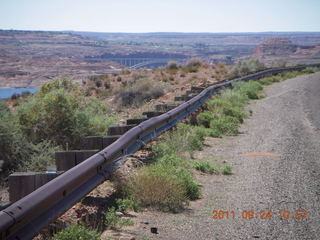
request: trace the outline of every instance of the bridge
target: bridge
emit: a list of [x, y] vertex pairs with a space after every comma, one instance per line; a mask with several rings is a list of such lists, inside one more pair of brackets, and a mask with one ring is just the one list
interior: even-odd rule
[[185, 61], [185, 59], [179, 59], [159, 58], [111, 58], [107, 60], [110, 60], [116, 62], [120, 64], [128, 67], [132, 69], [137, 69], [145, 67], [149, 65], [156, 65], [160, 66], [161, 65], [165, 65], [170, 61], [180, 62], [181, 63]]

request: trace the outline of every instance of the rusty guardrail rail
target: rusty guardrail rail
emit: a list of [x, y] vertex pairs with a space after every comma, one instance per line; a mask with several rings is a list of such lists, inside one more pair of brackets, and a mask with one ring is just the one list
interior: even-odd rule
[[190, 100], [167, 112], [159, 116], [152, 118], [141, 123], [124, 134], [115, 142], [101, 151], [41, 187], [0, 212], [0, 239], [31, 239], [44, 227], [57, 218], [98, 185], [109, 178], [110, 174], [121, 164], [126, 156], [135, 152], [153, 139], [174, 126], [180, 121], [185, 118], [206, 102], [209, 98], [218, 93], [225, 87], [230, 87], [234, 82], [241, 81], [255, 80], [271, 74], [275, 74], [287, 71], [301, 70], [310, 67], [320, 67], [320, 64], [312, 64], [283, 68], [269, 69], [256, 73], [230, 80], [225, 81], [211, 86], [205, 89], [199, 94]]

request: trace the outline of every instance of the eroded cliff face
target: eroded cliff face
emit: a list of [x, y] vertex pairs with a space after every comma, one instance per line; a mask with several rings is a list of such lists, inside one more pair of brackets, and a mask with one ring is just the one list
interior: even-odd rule
[[290, 55], [294, 54], [297, 50], [298, 48], [299, 47], [289, 40], [289, 39], [281, 37], [271, 37], [273, 38], [268, 38], [264, 40], [261, 44], [257, 46], [254, 52], [254, 56], [260, 58], [266, 57], [269, 56], [283, 56]]

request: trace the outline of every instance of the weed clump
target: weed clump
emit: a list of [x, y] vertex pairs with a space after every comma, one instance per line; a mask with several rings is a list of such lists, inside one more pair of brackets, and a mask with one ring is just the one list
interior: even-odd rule
[[195, 169], [200, 171], [204, 173], [208, 173], [210, 174], [217, 173], [219, 172], [217, 168], [218, 167], [212, 166], [214, 165], [210, 162], [205, 160], [198, 160], [200, 161], [195, 161], [193, 164], [193, 166]]
[[195, 169], [204, 173], [213, 174], [219, 174], [230, 175], [232, 172], [232, 167], [229, 165], [216, 166], [211, 162], [213, 161], [205, 160], [199, 160], [194, 162], [193, 161], [193, 166]]
[[200, 195], [200, 189], [193, 179], [191, 173], [187, 170], [183, 168], [175, 168], [169, 164], [158, 163], [156, 164], [141, 168], [136, 174], [130, 177], [125, 185], [126, 192], [134, 199], [143, 203], [143, 205], [156, 207], [162, 210], [178, 211], [184, 207], [188, 202], [188, 200], [197, 199]]
[[248, 82], [239, 82], [234, 84], [234, 89], [226, 91], [218, 97], [211, 100], [206, 104], [207, 111], [200, 113], [197, 117], [197, 123], [201, 126], [210, 129], [208, 132], [210, 136], [217, 137], [221, 137], [225, 135], [234, 135], [238, 133], [238, 129], [240, 125], [248, 115], [243, 109], [244, 104], [250, 99], [256, 99], [260, 98], [259, 92], [262, 90], [262, 85], [256, 82], [250, 81]]
[[53, 240], [80, 240], [78, 239], [85, 240], [89, 240], [98, 239], [100, 238], [100, 234], [98, 232], [91, 230], [86, 229], [84, 226], [80, 225], [70, 225], [70, 226], [54, 235]]

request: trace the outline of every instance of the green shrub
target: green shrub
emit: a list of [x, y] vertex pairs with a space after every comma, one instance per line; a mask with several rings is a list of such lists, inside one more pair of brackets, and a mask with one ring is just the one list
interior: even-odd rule
[[128, 210], [132, 210], [137, 211], [140, 207], [140, 203], [135, 201], [131, 199], [117, 199], [116, 201], [117, 209], [122, 212], [126, 212]]
[[41, 141], [37, 143], [33, 143], [27, 139], [14, 115], [11, 114], [4, 106], [0, 106], [1, 110], [0, 111], [0, 160], [2, 160], [2, 174], [5, 175], [12, 171], [21, 170], [39, 171], [46, 170], [48, 166], [53, 164], [54, 156], [54, 152], [58, 150], [51, 142], [47, 141]]
[[16, 108], [16, 115], [24, 133], [32, 142], [37, 143], [45, 139], [51, 141], [55, 144], [64, 146], [76, 147], [84, 136], [93, 135], [103, 135], [109, 125], [113, 124], [115, 121], [115, 117], [107, 117], [106, 113], [107, 111], [106, 106], [94, 98], [87, 100], [83, 97], [81, 97], [77, 91], [68, 91], [64, 89], [57, 89], [56, 82], [52, 85], [45, 85], [41, 88], [40, 93], [35, 95]]
[[247, 82], [237, 82], [233, 84], [235, 91], [239, 91], [241, 93], [245, 95], [250, 99], [258, 99], [260, 98], [258, 94], [259, 94], [259, 90], [260, 92], [263, 88], [262, 85], [255, 81], [249, 81]]
[[54, 159], [54, 154], [55, 152], [60, 150], [60, 148], [56, 146], [55, 146], [50, 142], [45, 140], [37, 144], [34, 144], [30, 143], [30, 153], [29, 157], [25, 161], [21, 163], [21, 168], [25, 171], [46, 171], [48, 166], [52, 166], [55, 164]]
[[17, 121], [15, 119], [13, 115], [6, 109], [4, 105], [1, 106], [2, 110], [0, 112], [0, 159], [2, 162], [2, 174], [6, 174], [17, 169], [21, 164], [27, 160], [29, 156], [30, 148], [29, 143], [24, 136]]
[[235, 135], [238, 133], [238, 129], [240, 124], [238, 120], [238, 119], [235, 118], [230, 116], [221, 116], [221, 117], [211, 120], [210, 124], [210, 128], [214, 131], [218, 137], [225, 135]]
[[50, 82], [43, 84], [40, 89], [38, 93], [38, 95], [45, 95], [54, 90], [56, 90], [63, 89], [68, 91], [72, 91], [77, 89], [77, 85], [74, 84], [70, 79], [66, 78], [59, 78]]
[[41, 98], [34, 98], [24, 103], [17, 108], [17, 116], [21, 125], [22, 125], [25, 132], [33, 141], [38, 142], [44, 139], [50, 140], [57, 144], [61, 145], [67, 143], [70, 145], [75, 145], [80, 139], [82, 137], [88, 134], [89, 116], [83, 112], [79, 111], [78, 101], [75, 97], [61, 89], [53, 90], [49, 92]]
[[6, 101], [0, 100], [0, 118], [4, 117], [5, 115], [9, 114], [9, 109], [6, 103], [4, 102]]
[[304, 73], [302, 74], [308, 74], [315, 73], [315, 72], [314, 68], [306, 68], [300, 72]]
[[110, 227], [114, 227], [112, 228], [116, 227], [119, 221], [119, 219], [117, 215], [116, 214], [116, 208], [113, 206], [111, 207], [106, 211], [105, 216], [105, 226]]
[[193, 153], [194, 151], [202, 148], [203, 144], [203, 137], [204, 139], [203, 133], [198, 129], [190, 125], [179, 123], [175, 131], [165, 133], [163, 138], [161, 139], [159, 144], [155, 145], [152, 150], [153, 153], [158, 159], [167, 154], [176, 154], [178, 155], [185, 152]]
[[205, 173], [213, 174], [214, 173], [218, 173], [218, 171], [216, 167], [214, 167], [212, 163], [208, 161], [204, 160], [198, 160], [193, 163], [193, 166], [195, 169]]
[[201, 125], [208, 128], [210, 127], [210, 123], [214, 118], [214, 116], [212, 112], [206, 111], [204, 112], [202, 112], [198, 114], [196, 118], [197, 120], [197, 124]]
[[227, 116], [230, 116], [235, 118], [241, 123], [243, 123], [244, 119], [246, 116], [245, 112], [243, 111], [244, 110], [237, 107], [233, 107], [229, 106], [228, 107], [224, 107], [223, 110], [223, 114]]
[[78, 225], [70, 225], [70, 226], [54, 235], [53, 240], [95, 240], [100, 239], [100, 236], [98, 232], [86, 229], [84, 226]]
[[225, 175], [230, 175], [232, 172], [232, 167], [228, 165], [224, 165], [226, 166], [222, 166], [222, 173]]
[[171, 152], [167, 153], [163, 153], [163, 154], [159, 159], [158, 157], [157, 162], [158, 164], [169, 165], [175, 167], [182, 166], [186, 166], [187, 163], [186, 162], [185, 158], [181, 157], [179, 157], [175, 154]]
[[232, 169], [231, 166], [227, 165], [219, 166], [215, 166], [211, 161], [207, 160], [198, 160], [193, 163], [193, 167], [197, 170], [205, 173], [214, 174], [220, 174], [229, 175], [232, 173]]

